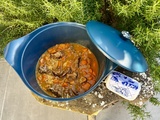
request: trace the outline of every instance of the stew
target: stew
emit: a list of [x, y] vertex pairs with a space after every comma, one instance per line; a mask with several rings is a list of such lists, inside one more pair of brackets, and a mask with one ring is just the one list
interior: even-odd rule
[[97, 77], [98, 73], [98, 63], [96, 58], [92, 52], [87, 48], [79, 44], [75, 43], [66, 43], [62, 44], [58, 44], [48, 49], [40, 58], [37, 64], [36, 71], [36, 78], [39, 85], [44, 92], [53, 97], [69, 98], [70, 97], [76, 96], [83, 93], [91, 88], [96, 82]]

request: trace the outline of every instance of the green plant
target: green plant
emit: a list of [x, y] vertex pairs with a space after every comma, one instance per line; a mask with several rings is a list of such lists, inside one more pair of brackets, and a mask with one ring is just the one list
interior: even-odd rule
[[141, 107], [139, 107], [129, 103], [130, 102], [122, 101], [122, 104], [126, 106], [127, 106], [127, 111], [128, 109], [131, 116], [132, 116], [133, 120], [145, 120], [146, 118], [150, 118], [151, 117], [150, 113], [146, 111], [146, 105], [144, 105]]
[[160, 101], [157, 99], [159, 98], [153, 97], [151, 99], [150, 97], [150, 102], [154, 105], [156, 105], [160, 106]]
[[140, 107], [130, 104], [129, 104], [127, 108], [130, 112], [131, 116], [132, 114], [133, 120], [145, 120], [146, 118], [150, 118], [151, 117], [150, 113], [145, 111], [146, 107], [144, 104], [143, 107], [140, 108]]
[[0, 38], [1, 42], [0, 47], [0, 54], [2, 57], [4, 47], [5, 47], [7, 43], [14, 39], [18, 38], [45, 24], [60, 21], [69, 21], [76, 22], [84, 24], [88, 21], [92, 19], [95, 20], [100, 20], [101, 15], [99, 11], [100, 5], [100, 0], [94, 0], [90, 1], [84, 0], [1, 0], [0, 3]]

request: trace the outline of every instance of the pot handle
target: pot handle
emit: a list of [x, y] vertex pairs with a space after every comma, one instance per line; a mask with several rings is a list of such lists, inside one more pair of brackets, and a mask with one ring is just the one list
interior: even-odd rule
[[8, 63], [12, 66], [22, 79], [21, 66], [21, 58], [24, 48], [28, 42], [28, 40], [27, 40], [29, 36], [30, 35], [25, 35], [27, 36], [24, 36], [18, 39], [14, 40], [7, 44], [7, 45], [4, 50], [4, 57]]
[[4, 50], [4, 57], [8, 63], [12, 66], [22, 79], [23, 79], [23, 76], [21, 70], [21, 59], [23, 51], [28, 42], [37, 34], [43, 30], [54, 25], [57, 25], [54, 23], [50, 23], [52, 24], [48, 24], [38, 28], [32, 32], [18, 39], [14, 40], [7, 44], [7, 45]]

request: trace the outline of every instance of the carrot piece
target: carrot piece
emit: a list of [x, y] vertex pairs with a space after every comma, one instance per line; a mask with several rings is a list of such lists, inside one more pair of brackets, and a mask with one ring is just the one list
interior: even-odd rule
[[93, 68], [96, 68], [96, 62], [93, 62], [92, 64]]
[[93, 79], [92, 76], [90, 76], [86, 79], [91, 80]]
[[93, 70], [92, 74], [95, 76], [96, 76], [96, 74]]
[[41, 81], [45, 82], [47, 79], [48, 78], [46, 74], [42, 74], [42, 76]]
[[49, 50], [48, 48], [48, 52], [52, 54], [56, 53], [56, 50], [54, 48], [50, 48]]
[[58, 50], [62, 50], [67, 48], [68, 46], [65, 44], [59, 44], [58, 49]]
[[46, 74], [42, 74], [42, 79], [47, 79], [47, 75]]
[[42, 80], [42, 76], [40, 75], [38, 75], [37, 78], [40, 82]]
[[68, 85], [68, 83], [64, 82], [62, 85], [63, 87], [67, 87]]
[[47, 55], [44, 57], [46, 61], [49, 61], [50, 60], [50, 56], [48, 55]]
[[94, 85], [96, 81], [94, 80], [88, 80], [87, 82], [91, 84], [93, 86]]
[[66, 49], [67, 48], [71, 45], [67, 43], [68, 44], [65, 44]]
[[79, 63], [82, 65], [86, 65], [87, 63], [87, 61], [85, 60], [83, 60]]
[[90, 88], [91, 85], [87, 82], [83, 84], [82, 85], [82, 89], [86, 91]]
[[91, 64], [91, 62], [90, 58], [87, 58], [87, 63], [90, 64]]
[[71, 67], [71, 62], [68, 62], [67, 65], [67, 67]]
[[55, 79], [54, 78], [53, 83], [57, 84], [58, 82], [59, 84], [59, 80]]
[[59, 60], [58, 62], [58, 66], [59, 68], [62, 64]]
[[73, 85], [75, 84], [75, 81], [71, 81], [70, 84]]
[[65, 61], [66, 57], [64, 55], [61, 59], [61, 61]]
[[84, 77], [85, 75], [86, 77], [87, 73], [86, 71], [82, 71]]
[[85, 48], [84, 47], [83, 52], [85, 52], [89, 49]]
[[41, 58], [40, 60], [40, 64], [43, 64], [44, 62], [44, 58]]
[[93, 73], [91, 72], [93, 71], [90, 67], [89, 72], [89, 73]]
[[63, 65], [65, 67], [70, 67], [71, 66], [71, 62], [70, 61], [66, 61]]

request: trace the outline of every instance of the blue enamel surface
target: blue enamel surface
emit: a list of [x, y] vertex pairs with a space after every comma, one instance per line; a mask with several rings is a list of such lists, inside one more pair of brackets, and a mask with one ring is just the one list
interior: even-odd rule
[[8, 43], [4, 50], [4, 57], [8, 63], [12, 66], [22, 79], [24, 79], [22, 75], [22, 72], [20, 64], [22, 56], [22, 51], [23, 53], [24, 49], [28, 43], [32, 38], [33, 37], [42, 30], [51, 26], [52, 26], [52, 24], [48, 24], [48, 25], [43, 26], [37, 29], [31, 33], [24, 36], [18, 39], [11, 41], [13, 42]]
[[[15, 70], [19, 75], [26, 86], [34, 93], [42, 98], [57, 101], [64, 101], [73, 100], [82, 97], [90, 92], [95, 89], [102, 80], [113, 70], [117, 67], [117, 65], [104, 56], [97, 48], [92, 42], [86, 31], [86, 30], [85, 26], [80, 24], [68, 22], [57, 22], [59, 23], [54, 23], [43, 26], [37, 29], [31, 33], [25, 36], [11, 42], [7, 45], [4, 51], [4, 56], [7, 61]], [[49, 48], [59, 43], [67, 43], [70, 42], [78, 43], [87, 47], [94, 53], [97, 58], [99, 65], [99, 71], [98, 80], [94, 86], [86, 92], [78, 96], [70, 98], [54, 98], [49, 96], [43, 92], [37, 83], [35, 76], [35, 73], [36, 65], [40, 56]]]
[[135, 72], [145, 72], [148, 68], [147, 62], [146, 61], [142, 54], [133, 44], [130, 40], [123, 37], [120, 32], [113, 28], [105, 24], [95, 21], [91, 21], [87, 23], [86, 28], [89, 35], [92, 41], [103, 54], [112, 61], [122, 67], [130, 71]]

